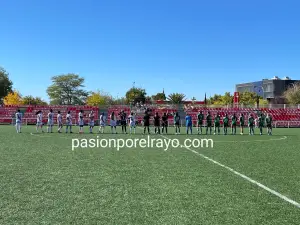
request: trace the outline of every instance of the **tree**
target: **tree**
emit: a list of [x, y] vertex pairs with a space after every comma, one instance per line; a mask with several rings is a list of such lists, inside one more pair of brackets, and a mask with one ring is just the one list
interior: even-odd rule
[[9, 93], [8, 94], [8, 95], [4, 97], [4, 104], [7, 105], [21, 105], [22, 103], [22, 98], [19, 92], [15, 90]]
[[[262, 97], [258, 96], [256, 93], [252, 92], [242, 92], [244, 93], [240, 93], [239, 99], [239, 103], [241, 104], [248, 105], [254, 105], [258, 103], [256, 102], [262, 103], [266, 103], [266, 101], [262, 101]], [[208, 104], [219, 105], [229, 105], [233, 104], [233, 101], [234, 97], [229, 93], [231, 92], [225, 92], [225, 94], [224, 95], [220, 95], [216, 94], [208, 99]]]
[[[257, 102], [257, 95], [258, 97], [257, 93], [251, 92], [243, 92], [239, 94], [239, 104], [250, 105], [255, 105]], [[261, 97], [258, 98], [261, 99]]]
[[127, 91], [125, 97], [126, 95], [126, 101], [127, 103], [131, 103], [136, 104], [137, 102], [141, 102], [145, 103], [146, 96], [146, 92], [145, 89], [133, 87]]
[[28, 96], [24, 96], [22, 99], [22, 104], [25, 105], [47, 105], [47, 102], [46, 102], [39, 97], [34, 97], [30, 95]]
[[168, 95], [168, 99], [171, 103], [176, 104], [180, 104], [185, 100], [186, 96], [184, 94], [180, 93], [172, 93]]
[[268, 100], [260, 98], [259, 99], [259, 104], [260, 106], [264, 105], [268, 105], [268, 103], [269, 105]]
[[208, 104], [212, 104], [219, 105], [222, 101], [222, 95], [215, 94], [214, 96], [209, 98], [208, 100]]
[[124, 97], [120, 97], [122, 98], [113, 98], [111, 104], [114, 105], [124, 105], [126, 102], [126, 98]]
[[53, 83], [52, 85], [48, 87], [47, 92], [50, 98], [50, 103], [52, 104], [65, 105], [82, 105], [84, 104], [89, 93], [81, 88], [85, 87], [83, 86], [84, 80], [85, 79], [76, 74], [68, 73], [70, 74], [65, 74], [57, 76], [52, 77], [51, 79]]
[[165, 101], [166, 100], [166, 96], [165, 93], [156, 93], [158, 94], [154, 95], [151, 96], [152, 100], [157, 101], [157, 100], [161, 100]]
[[111, 104], [113, 100], [112, 99], [112, 98], [108, 93], [102, 92], [98, 90], [99, 91], [93, 92], [87, 97], [86, 104], [90, 106], [94, 106], [105, 105]]
[[146, 96], [145, 101], [146, 104], [152, 104], [152, 97], [148, 96]]
[[233, 96], [229, 93], [231, 92], [225, 92], [224, 96], [222, 97], [222, 101], [224, 105], [229, 105], [233, 103]]
[[284, 93], [284, 96], [288, 103], [293, 104], [300, 104], [300, 82], [298, 83], [293, 84], [293, 86], [288, 88]]
[[12, 90], [12, 86], [13, 84], [11, 80], [9, 79], [9, 75], [7, 71], [4, 68], [0, 67], [0, 105], [3, 101], [3, 98], [9, 94]]

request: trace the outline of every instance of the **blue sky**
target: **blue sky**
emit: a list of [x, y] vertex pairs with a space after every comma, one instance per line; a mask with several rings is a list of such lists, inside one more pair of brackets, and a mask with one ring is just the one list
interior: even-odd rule
[[137, 87], [145, 88], [149, 95], [159, 92], [164, 88], [166, 93], [177, 92], [185, 93], [189, 99], [195, 96], [197, 100], [203, 100], [205, 91], [209, 97], [215, 93], [233, 92], [236, 83], [253, 81], [265, 78], [289, 76], [295, 79], [300, 79], [300, 1], [278, 1], [254, 0], [250, 1], [228, 0], [203, 1], [199, 0], [153, 0], [149, 1], [135, 0], [54, 0], [50, 1], [30, 0], [1, 1], [0, 25], [1, 29], [0, 42], [0, 63], [11, 75], [15, 88], [25, 95], [39, 96], [47, 100], [46, 88], [50, 85], [52, 76], [67, 73], [77, 73], [85, 78], [86, 89], [91, 91], [99, 89], [108, 92], [114, 96], [123, 96], [135, 81]]

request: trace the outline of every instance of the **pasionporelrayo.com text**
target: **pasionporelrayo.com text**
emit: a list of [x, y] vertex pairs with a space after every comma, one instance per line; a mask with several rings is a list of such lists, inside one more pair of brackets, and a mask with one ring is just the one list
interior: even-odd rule
[[101, 149], [106, 148], [119, 150], [124, 149], [136, 148], [137, 149], [162, 149], [166, 151], [170, 149], [183, 148], [190, 148], [194, 149], [201, 148], [214, 148], [214, 143], [212, 139], [192, 138], [186, 138], [182, 140], [175, 138], [153, 138], [148, 135], [142, 138], [125, 138], [127, 139], [119, 138], [102, 138], [98, 136], [95, 138], [76, 138], [72, 139], [72, 151], [79, 148], [83, 149], [88, 148], [97, 148]]

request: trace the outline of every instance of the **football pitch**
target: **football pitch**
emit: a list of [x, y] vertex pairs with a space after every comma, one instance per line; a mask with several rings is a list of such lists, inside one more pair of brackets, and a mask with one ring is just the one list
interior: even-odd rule
[[[72, 139], [108, 138], [143, 138], [142, 129], [137, 128], [137, 134], [133, 135], [116, 134], [87, 134], [89, 128], [85, 127], [85, 134], [78, 134], [78, 127], [73, 127], [74, 134], [58, 134], [55, 127], [54, 134], [42, 133], [37, 134], [34, 126], [23, 126], [22, 133], [17, 135], [14, 126], [0, 126], [0, 224], [138, 224], [218, 224], [225, 225], [257, 224], [300, 225], [300, 129], [273, 129], [273, 136], [247, 135], [226, 135], [171, 135], [175, 131], [169, 127], [169, 135], [163, 136], [152, 134], [150, 138], [179, 139], [182, 143], [187, 138], [210, 138], [214, 141], [213, 148], [171, 148], [166, 151], [161, 148], [123, 148], [118, 151], [114, 148], [77, 148], [72, 151]], [[111, 130], [107, 126], [106, 133]]]

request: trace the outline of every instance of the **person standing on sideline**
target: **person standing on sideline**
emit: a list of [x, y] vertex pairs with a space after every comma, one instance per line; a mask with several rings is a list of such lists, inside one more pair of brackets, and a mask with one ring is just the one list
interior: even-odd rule
[[154, 122], [155, 132], [156, 134], [160, 134], [160, 117], [158, 113], [159, 112], [156, 112], [154, 118]]
[[84, 121], [84, 117], [83, 110], [80, 110], [79, 115], [78, 113], [78, 118], [79, 132], [81, 135], [83, 133]]
[[254, 131], [255, 121], [251, 113], [248, 119], [249, 134], [250, 135], [254, 135]]
[[42, 133], [44, 133], [43, 128], [43, 116], [42, 111], [39, 111], [36, 113], [37, 117], [36, 131], [39, 132], [39, 128], [40, 128]]
[[204, 116], [202, 111], [200, 111], [197, 116], [197, 128], [198, 134], [202, 134], [202, 128], [203, 124]]
[[112, 134], [117, 134], [116, 128], [117, 124], [116, 117], [114, 112], [112, 112], [110, 116], [110, 122], [111, 130]]
[[245, 121], [243, 113], [242, 113], [239, 118], [240, 125], [241, 135], [243, 135], [244, 131], [244, 123]]
[[15, 123], [17, 133], [21, 133], [22, 118], [22, 114], [19, 109], [18, 109], [15, 115], [16, 123], [16, 125]]
[[48, 121], [47, 126], [48, 124], [47, 129], [47, 133], [53, 133], [53, 129], [52, 131], [54, 122], [53, 120], [54, 118], [54, 114], [52, 109], [50, 109], [50, 111], [47, 116], [48, 117]]
[[236, 135], [236, 128], [237, 118], [235, 112], [231, 118], [231, 133], [232, 135]]
[[62, 120], [62, 116], [60, 111], [58, 111], [57, 118], [58, 129], [58, 133], [61, 133], [61, 130], [63, 125]]
[[227, 135], [228, 130], [229, 122], [228, 114], [226, 113], [223, 119], [223, 129], [224, 135]]
[[206, 117], [206, 127], [207, 125], [206, 130], [206, 136], [208, 134], [208, 130], [210, 130], [210, 136], [212, 133], [212, 118], [210, 114], [210, 113], [209, 111]]
[[125, 134], [123, 133], [127, 134], [127, 116], [125, 112], [124, 111], [123, 109], [119, 114], [121, 123], [122, 133]]
[[168, 114], [166, 113], [164, 113], [162, 117], [162, 135], [164, 132], [164, 130], [167, 135], [168, 133]]
[[180, 134], [180, 117], [177, 111], [174, 115], [174, 119], [175, 129], [175, 134]]
[[70, 133], [74, 133], [72, 131], [72, 116], [70, 111], [69, 110], [66, 116], [66, 133], [68, 133], [68, 128], [70, 128]]
[[132, 134], [132, 130], [133, 130], [133, 134], [137, 133], [136, 132], [136, 126], [135, 115], [133, 112], [129, 115], [128, 120], [129, 118], [129, 123], [130, 129], [129, 127], [130, 131], [130, 134]]
[[220, 115], [217, 113], [214, 119], [214, 134], [215, 136], [218, 132], [218, 136], [220, 133]]
[[146, 113], [145, 111], [145, 115], [143, 119], [144, 121], [143, 120], [144, 124], [144, 133], [145, 135], [147, 129], [149, 135], [150, 133], [150, 116], [147, 111]]
[[89, 125], [91, 135], [93, 133], [94, 123], [95, 125], [94, 120], [94, 116], [95, 118], [94, 114], [93, 110], [92, 110], [89, 115]]
[[105, 112], [102, 112], [99, 119], [100, 119], [99, 125], [100, 125], [99, 129], [99, 133], [102, 133], [103, 135], [106, 123], [106, 119], [104, 113]]
[[267, 133], [268, 135], [272, 135], [272, 116], [269, 114], [268, 113], [266, 119], [267, 129]]
[[188, 113], [188, 111], [185, 118], [186, 122], [186, 134], [189, 134], [189, 130], [191, 135], [192, 133], [192, 124], [193, 126], [192, 122], [192, 118]]

